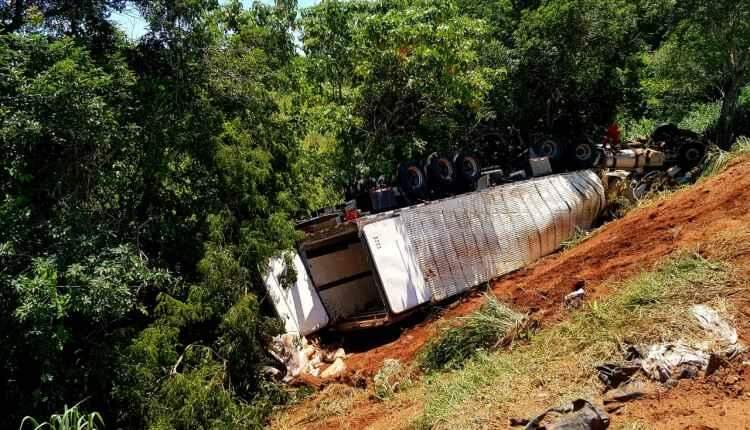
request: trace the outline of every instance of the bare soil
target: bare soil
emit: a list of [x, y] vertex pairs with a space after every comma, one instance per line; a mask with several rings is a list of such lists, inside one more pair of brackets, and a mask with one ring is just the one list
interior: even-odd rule
[[[720, 175], [669, 196], [649, 206], [633, 210], [623, 218], [605, 225], [589, 239], [571, 250], [551, 255], [522, 270], [490, 282], [492, 292], [518, 310], [528, 312], [544, 325], [551, 325], [567, 317], [562, 305], [563, 297], [584, 282], [588, 300], [607, 295], [616, 283], [651, 267], [679, 249], [693, 249], [709, 255], [721, 253], [721, 249], [702, 246], [720, 238], [724, 232], [745, 230], [749, 233], [735, 240], [750, 240], [750, 159], [736, 160]], [[615, 420], [640, 420], [657, 428], [671, 429], [750, 428], [750, 408], [743, 407], [750, 398], [750, 366], [741, 365], [741, 360], [735, 367], [723, 370], [707, 379], [681, 382], [678, 386], [660, 395], [630, 403], [615, 414]], [[344, 382], [366, 381], [378, 371], [387, 357], [407, 362], [413, 360], [421, 347], [433, 336], [442, 322], [474, 311], [482, 304], [482, 297], [479, 292], [458, 301], [425, 319], [405, 327], [383, 339], [369, 340], [368, 349], [354, 353], [345, 360], [350, 371]], [[418, 398], [397, 404], [368, 401], [360, 403], [346, 414], [317, 422], [309, 428], [396, 428], [418, 414], [421, 409]], [[750, 274], [750, 243], [746, 252], [731, 256], [745, 274]], [[750, 318], [745, 318], [740, 324], [741, 337], [747, 342], [750, 338]], [[291, 416], [304, 416], [305, 410], [319, 400], [314, 398], [291, 411]], [[740, 313], [750, 317], [750, 303], [740, 304]]]

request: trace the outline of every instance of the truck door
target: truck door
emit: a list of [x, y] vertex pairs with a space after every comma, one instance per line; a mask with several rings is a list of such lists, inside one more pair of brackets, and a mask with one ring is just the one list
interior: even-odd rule
[[[329, 322], [329, 317], [299, 255], [296, 251], [290, 251], [288, 255], [291, 268], [287, 266], [286, 260], [283, 256], [271, 259], [264, 282], [270, 298], [279, 316], [284, 321], [286, 332], [291, 333], [296, 333], [303, 336], [313, 333], [327, 326]], [[289, 278], [288, 285], [284, 285], [284, 278]], [[290, 275], [292, 271], [296, 273], [296, 278]]]
[[408, 238], [404, 227], [399, 216], [374, 222], [364, 226], [362, 230], [370, 252], [374, 268], [380, 281], [389, 310], [394, 314], [399, 314], [431, 301], [431, 291], [427, 286], [418, 264], [412, 243]]

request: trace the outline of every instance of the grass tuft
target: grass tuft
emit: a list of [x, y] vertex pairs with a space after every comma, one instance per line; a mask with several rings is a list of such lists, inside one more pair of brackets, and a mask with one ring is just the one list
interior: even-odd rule
[[26, 416], [22, 421], [19, 430], [31, 429], [34, 430], [41, 430], [45, 429], [54, 430], [96, 430], [104, 429], [104, 422], [101, 415], [97, 412], [87, 413], [82, 412], [79, 407], [83, 401], [69, 408], [65, 405], [63, 414], [53, 414], [49, 421], [39, 422], [32, 417]]
[[375, 397], [380, 400], [386, 400], [390, 398], [399, 391], [410, 384], [411, 380], [410, 370], [398, 360], [394, 359], [385, 359], [382, 367], [378, 372], [373, 379]]
[[426, 345], [419, 359], [420, 365], [424, 370], [429, 371], [461, 368], [464, 362], [484, 350], [491, 350], [512, 345], [516, 339], [527, 337], [531, 325], [528, 317], [515, 311], [498, 301], [496, 297], [490, 294], [486, 294], [486, 300], [479, 310], [465, 317], [458, 318], [458, 324], [444, 327], [438, 337]]
[[750, 138], [746, 137], [739, 137], [730, 151], [724, 151], [716, 147], [712, 148], [708, 156], [707, 164], [702, 173], [700, 178], [706, 178], [714, 176], [725, 170], [729, 165], [731, 161], [742, 155], [750, 154]]

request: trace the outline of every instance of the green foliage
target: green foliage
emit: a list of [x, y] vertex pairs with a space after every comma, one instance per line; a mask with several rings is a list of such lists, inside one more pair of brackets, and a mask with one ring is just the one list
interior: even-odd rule
[[[293, 221], [341, 201], [343, 185], [363, 176], [392, 175], [398, 162], [434, 151], [471, 150], [489, 163], [510, 164], [540, 131], [575, 140], [619, 117], [628, 136], [647, 135], [659, 121], [672, 120], [702, 133], [739, 134], [748, 111], [747, 2], [720, 1], [484, 0], [328, 0], [298, 12], [297, 1], [257, 2], [246, 8], [241, 1], [0, 1], [0, 254], [0, 380], [14, 381], [0, 392], [0, 399], [11, 411], [0, 424], [12, 428], [25, 416], [48, 416], [72, 399], [90, 395], [92, 407], [117, 428], [259, 428], [272, 407], [290, 397], [260, 374], [269, 361], [264, 343], [282, 329], [264, 298], [261, 279], [268, 259], [294, 246], [299, 237]], [[433, 343], [428, 368], [459, 367], [478, 350], [493, 347], [518, 315], [491, 302], [481, 312]], [[128, 40], [116, 29], [110, 15], [130, 4], [142, 14], [149, 29], [139, 41]], [[396, 390], [390, 370], [379, 377], [383, 397]], [[730, 156], [721, 154], [713, 165], [722, 166]]]
[[305, 11], [302, 22], [304, 47], [309, 60], [310, 75], [331, 101], [343, 106], [343, 124], [323, 132], [334, 131], [345, 144], [340, 147], [342, 164], [340, 168], [346, 172], [349, 180], [360, 175], [393, 174], [395, 161], [414, 157], [433, 149], [455, 149], [456, 143], [474, 119], [484, 117], [485, 98], [494, 83], [504, 77], [504, 69], [489, 67], [482, 63], [481, 52], [489, 27], [481, 20], [462, 15], [459, 3], [449, 0], [426, 0], [417, 2], [398, 1], [362, 2], [325, 2], [320, 6]]
[[716, 102], [710, 103], [698, 105], [692, 110], [686, 114], [678, 124], [678, 127], [685, 129], [691, 130], [697, 133], [702, 134], [714, 128], [718, 121], [721, 111], [721, 104]]
[[79, 406], [82, 402], [80, 402], [69, 409], [66, 405], [63, 414], [53, 414], [48, 421], [40, 423], [32, 417], [24, 417], [21, 423], [19, 430], [30, 428], [34, 430], [41, 430], [45, 429], [54, 430], [101, 430], [105, 428], [104, 421], [101, 415], [97, 412], [92, 412], [87, 414], [80, 411]]
[[576, 247], [590, 238], [592, 233], [583, 229], [577, 227], [572, 237], [566, 240], [561, 243], [562, 249], [566, 251], [572, 249]]
[[652, 103], [666, 112], [679, 113], [694, 98], [704, 98], [721, 101], [721, 106], [717, 127], [717, 142], [726, 150], [733, 140], [732, 130], [737, 112], [738, 99], [741, 89], [750, 82], [750, 6], [747, 2], [725, 1], [686, 0], [678, 3], [677, 14], [681, 18], [668, 34], [664, 44], [651, 56], [649, 62], [654, 77], [645, 81], [644, 85], [653, 96]]
[[516, 339], [527, 337], [531, 326], [527, 316], [516, 312], [499, 302], [495, 296], [487, 295], [485, 302], [479, 310], [465, 317], [461, 317], [457, 325], [444, 328], [439, 336], [426, 345], [420, 355], [420, 364], [422, 368], [429, 371], [460, 368], [471, 358], [484, 350], [489, 350], [512, 345]]

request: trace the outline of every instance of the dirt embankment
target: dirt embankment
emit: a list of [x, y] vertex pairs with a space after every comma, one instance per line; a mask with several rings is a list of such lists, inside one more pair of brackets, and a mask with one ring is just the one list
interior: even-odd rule
[[[622, 280], [635, 273], [649, 268], [664, 257], [679, 249], [693, 247], [723, 231], [750, 225], [750, 161], [735, 163], [721, 175], [679, 192], [651, 206], [634, 210], [622, 219], [609, 223], [592, 237], [572, 250], [547, 257], [522, 270], [491, 282], [492, 291], [499, 297], [519, 310], [529, 312], [544, 323], [550, 323], [563, 317], [562, 298], [581, 282], [585, 282], [588, 298], [606, 295], [608, 281]], [[467, 314], [478, 308], [482, 302], [482, 296], [475, 293], [430, 319], [403, 330], [399, 338], [363, 352], [355, 353], [346, 361], [351, 372], [371, 377], [382, 365], [384, 359], [391, 358], [409, 362], [436, 331], [439, 321]]]

